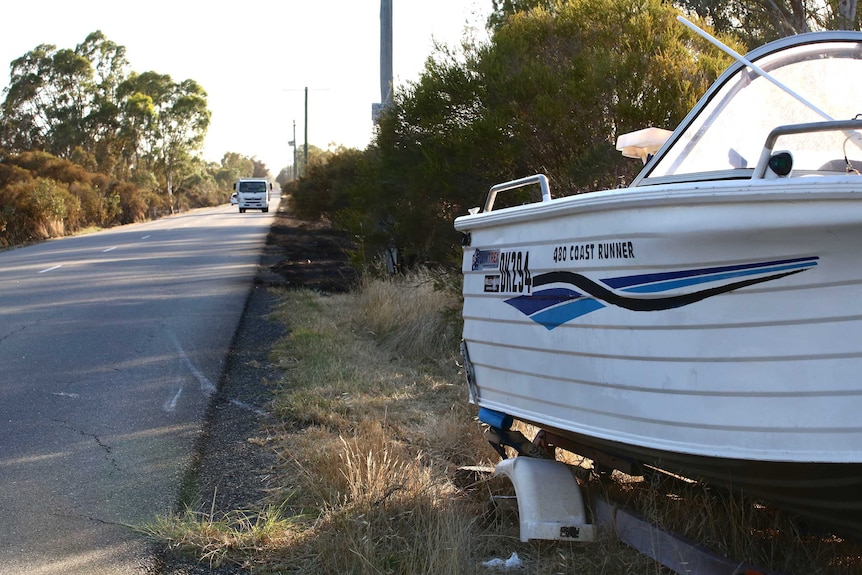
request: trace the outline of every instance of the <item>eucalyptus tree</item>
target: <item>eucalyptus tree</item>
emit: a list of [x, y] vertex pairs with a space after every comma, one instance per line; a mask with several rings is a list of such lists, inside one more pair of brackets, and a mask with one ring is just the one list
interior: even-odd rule
[[119, 135], [120, 127], [120, 109], [119, 88], [130, 72], [130, 66], [126, 56], [126, 48], [111, 41], [99, 30], [88, 35], [84, 41], [76, 47], [75, 52], [89, 61], [93, 71], [92, 91], [91, 95], [92, 103], [91, 111], [85, 119], [85, 126], [93, 142], [91, 152], [95, 154], [98, 166], [105, 172], [110, 172], [119, 161], [120, 147]]
[[722, 52], [692, 34], [675, 19], [680, 11], [659, 0], [571, 0], [554, 4], [553, 8], [539, 8], [515, 14], [494, 33], [493, 42], [478, 55], [476, 68], [486, 87], [485, 108], [508, 119], [501, 128], [514, 139], [514, 163], [527, 172], [547, 171], [563, 194], [616, 186], [633, 175], [641, 166], [621, 157], [613, 147], [617, 136], [649, 125], [673, 129], [730, 61]]
[[254, 160], [236, 152], [226, 152], [223, 156], [216, 172], [215, 178], [221, 188], [230, 189], [232, 185], [238, 178], [245, 177], [252, 177], [255, 171]]
[[735, 36], [749, 48], [754, 48], [768, 41], [782, 37], [811, 31], [833, 29], [860, 29], [860, 19], [857, 15], [857, 0], [681, 0], [680, 5], [689, 11], [701, 16], [719, 32]]
[[117, 88], [121, 101], [121, 134], [124, 144], [124, 155], [132, 170], [145, 170], [159, 175], [165, 190], [169, 204], [173, 209], [173, 196], [175, 185], [193, 153], [199, 150], [203, 143], [210, 122], [210, 112], [207, 106], [207, 95], [201, 86], [193, 80], [174, 82], [169, 75], [147, 72], [141, 74], [132, 74]]
[[125, 57], [125, 48], [110, 41], [99, 30], [88, 35], [86, 39], [74, 49], [60, 49], [50, 44], [42, 44], [10, 63], [10, 84], [6, 90], [2, 110], [5, 146], [13, 151], [40, 149], [68, 159], [77, 150], [82, 150], [87, 154], [100, 156], [100, 165], [112, 165], [110, 145], [115, 139], [119, 127], [117, 116], [117, 89], [127, 73], [128, 63]]
[[505, 24], [508, 19], [516, 13], [528, 11], [538, 7], [542, 7], [547, 8], [552, 6], [556, 0], [492, 0], [492, 11], [488, 18], [487, 27], [494, 30]]
[[90, 94], [93, 76], [92, 68], [88, 60], [69, 49], [57, 49], [55, 45], [42, 44], [10, 63], [10, 85], [6, 88], [3, 106], [4, 145], [12, 151], [39, 149], [51, 152], [61, 157], [69, 157], [75, 147], [86, 144], [85, 117], [90, 111]]
[[120, 137], [123, 157], [130, 170], [139, 170], [154, 171], [160, 137], [158, 130], [159, 115], [168, 107], [169, 97], [173, 82], [170, 76], [149, 71], [141, 74], [133, 72], [118, 86]]
[[[153, 139], [148, 137], [156, 110], [152, 96], [138, 91], [131, 87], [130, 83], [124, 82], [120, 87], [121, 98], [118, 111], [118, 121], [119, 127], [116, 146], [119, 154], [118, 175], [127, 179], [136, 171], [152, 171], [146, 163], [148, 158], [146, 146]], [[124, 89], [130, 91], [124, 94]]]
[[210, 121], [211, 114], [207, 106], [207, 94], [199, 84], [192, 80], [186, 80], [172, 85], [164, 108], [159, 111], [156, 124], [156, 133], [159, 139], [157, 150], [159, 164], [164, 175], [168, 199], [173, 210], [174, 184], [187, 166], [193, 152], [199, 151], [203, 144]]
[[268, 168], [264, 162], [256, 158], [252, 158], [253, 166], [253, 177], [270, 178], [271, 174]]
[[[716, 32], [734, 37], [750, 49], [780, 37], [818, 30], [835, 29], [860, 29], [860, 17], [857, 13], [857, 0], [688, 0], [670, 1], [666, 0], [666, 4], [680, 7], [690, 14], [702, 17]], [[566, 2], [562, 0], [492, 0], [493, 9], [488, 21], [489, 28], [497, 29], [515, 14], [541, 8], [552, 10]]]
[[70, 158], [119, 177], [131, 178], [141, 170], [157, 175], [170, 201], [175, 183], [189, 160], [201, 148], [210, 120], [206, 92], [194, 79], [174, 82], [169, 75], [150, 72], [139, 74], [130, 71], [125, 48], [111, 41], [99, 30], [90, 34], [73, 51], [43, 43], [10, 64], [10, 80], [0, 112], [0, 147], [12, 152], [43, 150], [64, 158]]

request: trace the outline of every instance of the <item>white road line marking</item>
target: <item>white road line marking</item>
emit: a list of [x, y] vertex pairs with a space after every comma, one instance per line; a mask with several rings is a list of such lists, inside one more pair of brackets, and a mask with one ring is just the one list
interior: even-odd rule
[[175, 412], [178, 401], [183, 392], [183, 387], [181, 384], [179, 388], [175, 395], [164, 402], [163, 407], [164, 411], [169, 412]]
[[116, 246], [115, 246], [108, 248], [102, 251], [102, 253], [106, 253], [112, 251], [116, 249]]
[[143, 240], [148, 239], [152, 236], [150, 235], [146, 235], [141, 238]]
[[170, 336], [179, 354], [180, 360], [184, 363], [200, 384], [202, 393], [208, 397], [214, 394], [217, 390], [216, 386], [202, 373], [197, 368], [186, 354], [174, 332], [170, 332]]
[[38, 272], [36, 272], [40, 274], [52, 271], [62, 267], [63, 264], [59, 264], [52, 267], [45, 269], [42, 270]]

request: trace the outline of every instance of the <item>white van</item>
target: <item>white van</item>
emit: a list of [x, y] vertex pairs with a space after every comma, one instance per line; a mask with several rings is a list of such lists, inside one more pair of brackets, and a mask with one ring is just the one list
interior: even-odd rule
[[240, 213], [244, 213], [247, 209], [260, 209], [263, 213], [268, 212], [272, 187], [272, 183], [263, 178], [242, 178], [233, 184], [237, 194], [237, 204]]

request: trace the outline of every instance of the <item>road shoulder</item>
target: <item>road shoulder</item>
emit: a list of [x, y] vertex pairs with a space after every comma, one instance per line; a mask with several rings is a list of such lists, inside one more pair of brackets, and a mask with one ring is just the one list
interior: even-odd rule
[[[211, 401], [203, 431], [186, 479], [184, 493], [179, 494], [177, 506], [191, 505], [202, 514], [213, 514], [218, 518], [231, 511], [257, 508], [261, 502], [274, 476], [275, 455], [266, 445], [265, 425], [269, 422], [269, 404], [272, 396], [267, 382], [279, 381], [282, 372], [269, 360], [270, 350], [285, 333], [285, 327], [270, 317], [271, 310], [279, 302], [278, 289], [305, 288], [330, 292], [347, 291], [357, 280], [347, 260], [348, 239], [325, 224], [305, 222], [291, 217], [285, 211], [287, 201], [278, 210], [263, 253], [255, 282], [250, 292], [220, 380], [218, 392]], [[194, 558], [183, 557], [155, 547], [155, 567], [151, 575], [230, 575], [250, 572], [238, 566], [213, 567]]]

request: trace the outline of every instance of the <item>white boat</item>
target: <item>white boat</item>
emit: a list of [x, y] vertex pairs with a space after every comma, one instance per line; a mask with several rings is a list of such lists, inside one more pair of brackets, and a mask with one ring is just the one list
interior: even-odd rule
[[[646, 166], [629, 187], [556, 198], [541, 174], [492, 187], [483, 209], [457, 219], [454, 227], [464, 234], [464, 347], [471, 401], [482, 407], [482, 417], [504, 435], [510, 416], [542, 428], [546, 440], [616, 467], [641, 463], [732, 487], [824, 522], [840, 533], [862, 536], [862, 175], [862, 99], [862, 33], [834, 31], [797, 35], [768, 44], [740, 59], [721, 76], [672, 134], [651, 128], [619, 138], [617, 147], [627, 155], [644, 158]], [[541, 201], [494, 210], [497, 195], [528, 184], [542, 187]]]

